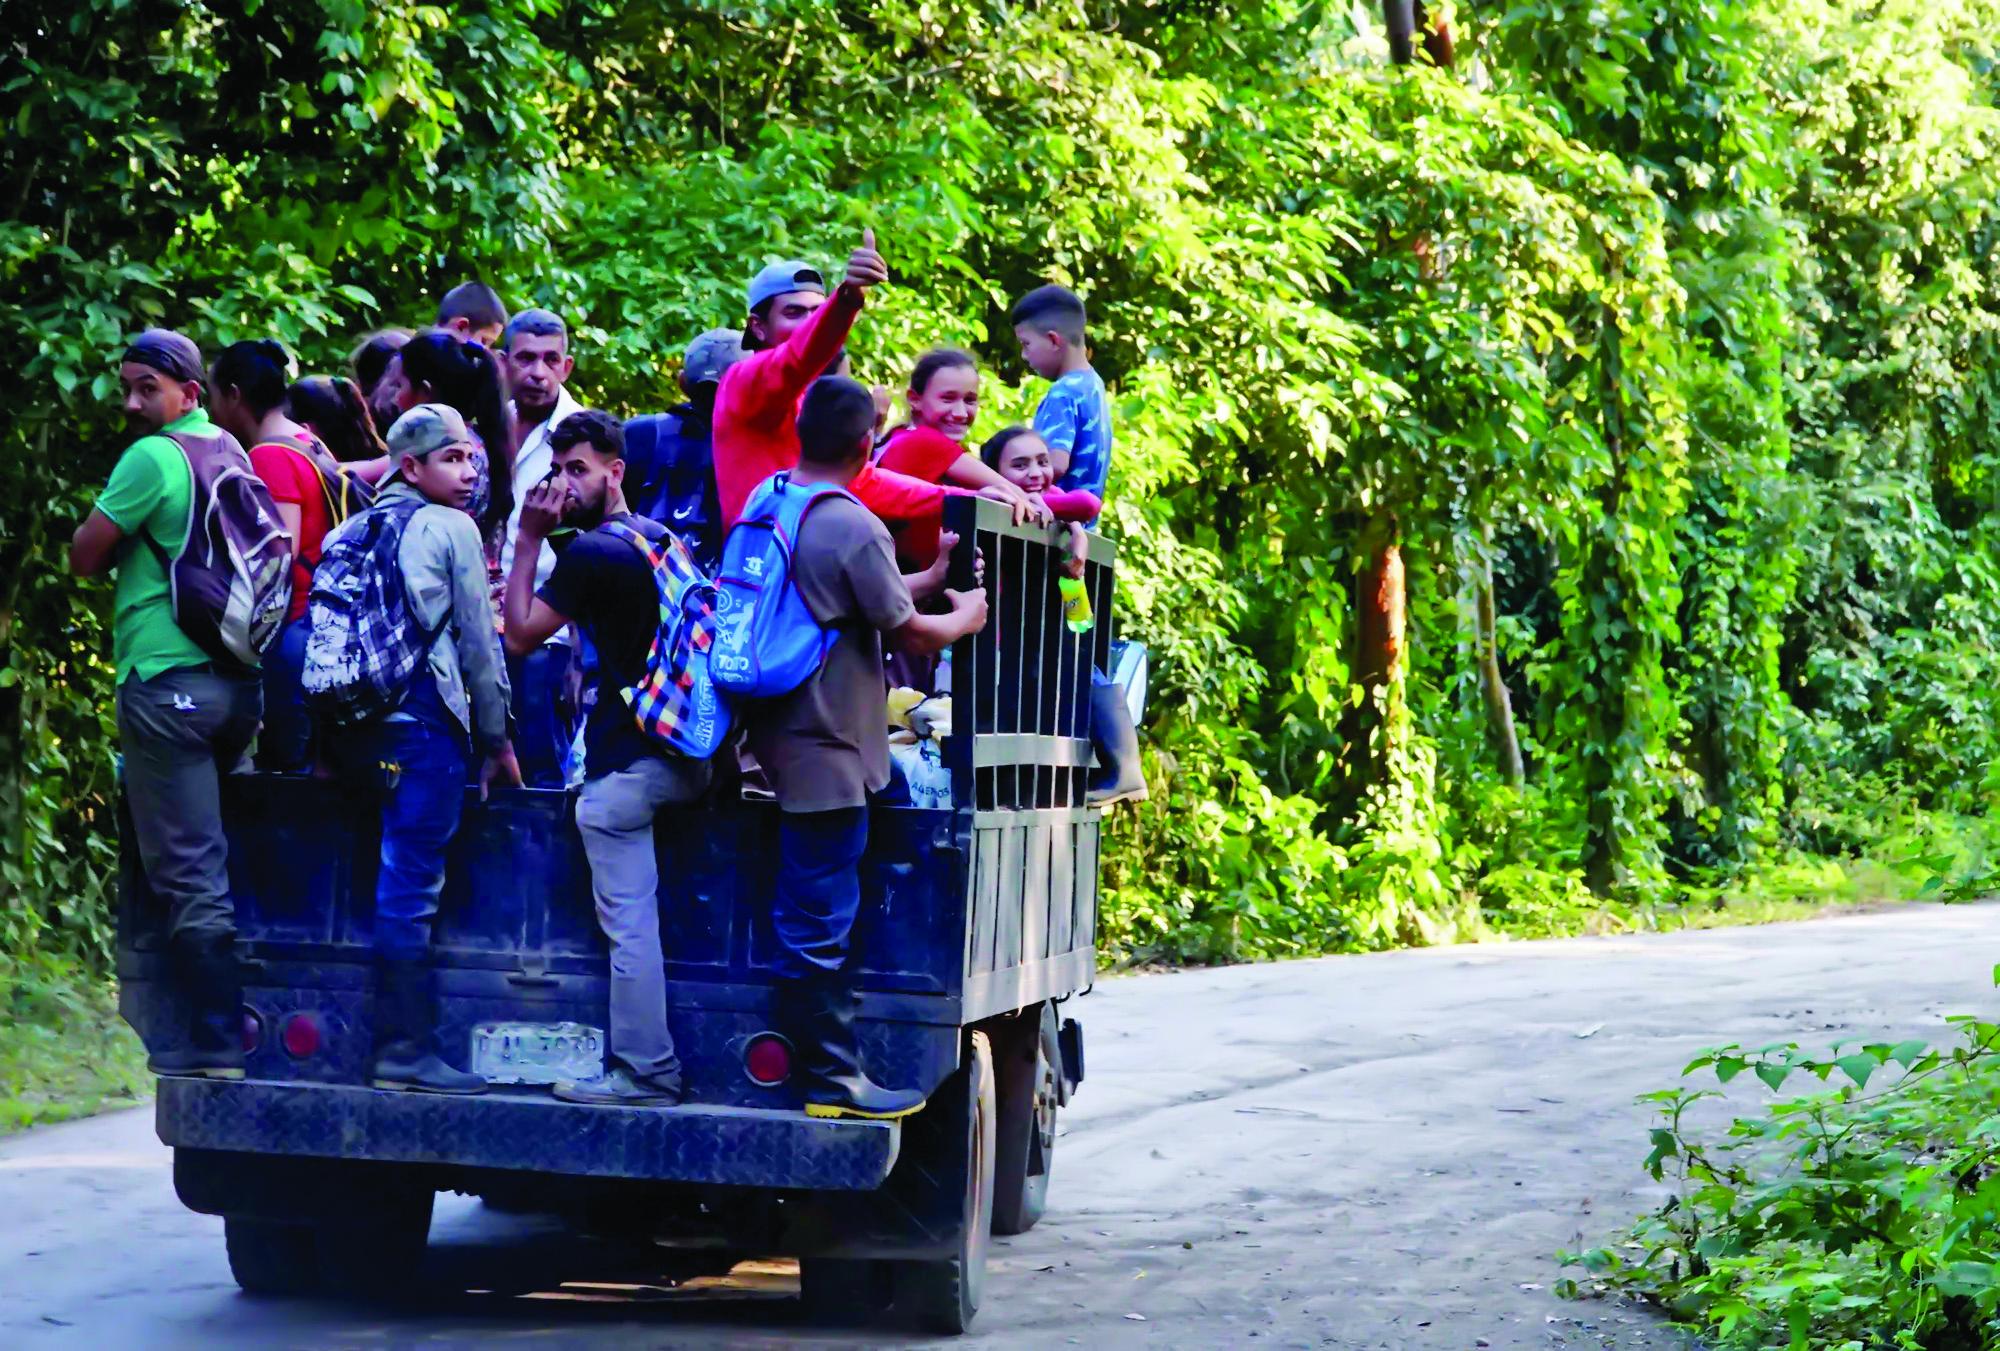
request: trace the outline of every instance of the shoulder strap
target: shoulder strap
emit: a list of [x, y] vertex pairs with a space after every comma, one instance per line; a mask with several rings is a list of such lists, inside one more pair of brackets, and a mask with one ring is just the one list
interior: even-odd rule
[[[189, 474], [189, 494], [188, 533], [183, 536], [183, 548], [191, 537], [196, 504], [194, 498], [200, 482], [194, 464], [195, 449], [189, 445], [189, 438], [183, 433], [163, 430], [152, 434], [163, 437], [172, 443], [181, 454]], [[171, 576], [174, 560], [154, 536], [148, 524], [140, 522], [138, 537], [147, 545], [166, 572]]]
[[606, 520], [596, 528], [614, 537], [622, 539], [639, 551], [655, 581], [657, 597], [663, 605], [672, 603], [671, 585], [667, 573], [666, 535], [658, 543], [648, 540], [644, 534], [623, 521]]
[[[414, 500], [399, 500], [381, 505], [387, 508], [386, 530], [392, 535], [395, 554], [393, 561], [400, 571], [400, 551], [403, 536], [415, 515], [425, 507], [434, 504], [422, 499]], [[454, 603], [450, 595], [438, 622], [431, 626], [418, 626], [425, 636], [424, 651], [428, 654], [438, 638], [452, 624]], [[404, 609], [414, 617], [406, 578], [401, 578], [404, 595]]]

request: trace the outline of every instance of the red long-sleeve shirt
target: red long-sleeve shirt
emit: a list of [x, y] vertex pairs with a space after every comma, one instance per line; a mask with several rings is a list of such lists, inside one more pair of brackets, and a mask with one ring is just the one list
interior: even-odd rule
[[[733, 526], [755, 488], [773, 474], [795, 468], [800, 455], [795, 419], [805, 392], [839, 352], [864, 304], [862, 289], [843, 283], [783, 344], [751, 354], [728, 369], [719, 385], [713, 423], [713, 462], [723, 529]], [[944, 492], [939, 486], [870, 467], [849, 488], [870, 510], [887, 521], [907, 520], [937, 510]]]

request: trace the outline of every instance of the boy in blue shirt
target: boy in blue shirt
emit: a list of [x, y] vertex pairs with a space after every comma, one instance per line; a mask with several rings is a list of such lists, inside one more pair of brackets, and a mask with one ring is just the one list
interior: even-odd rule
[[[1105, 385], [1090, 364], [1086, 339], [1087, 313], [1081, 298], [1067, 288], [1049, 283], [1029, 292], [1016, 303], [1010, 316], [1026, 365], [1053, 383], [1037, 407], [1032, 427], [1047, 445], [1058, 488], [1105, 497], [1113, 440], [1112, 412]], [[1091, 733], [1100, 765], [1089, 783], [1087, 798], [1092, 805], [1108, 806], [1121, 801], [1143, 801], [1147, 796], [1136, 733], [1123, 693], [1100, 673], [1092, 671]]]
[[1015, 305], [1010, 317], [1027, 366], [1053, 383], [1036, 410], [1032, 427], [1048, 446], [1059, 489], [1087, 491], [1104, 498], [1113, 441], [1112, 415], [1105, 385], [1090, 364], [1085, 337], [1087, 318], [1083, 302], [1073, 291], [1058, 285], [1045, 285], [1030, 292]]

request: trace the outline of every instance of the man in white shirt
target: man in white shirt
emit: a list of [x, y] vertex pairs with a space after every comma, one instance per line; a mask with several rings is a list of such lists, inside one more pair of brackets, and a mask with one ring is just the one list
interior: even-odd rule
[[[512, 396], [518, 440], [514, 471], [514, 508], [502, 537], [501, 576], [509, 575], [521, 514], [530, 489], [549, 476], [554, 466], [550, 435], [562, 421], [581, 407], [564, 388], [575, 363], [568, 351], [566, 326], [561, 317], [547, 310], [529, 309], [512, 316], [503, 333], [501, 362]], [[560, 787], [564, 784], [564, 759], [575, 735], [577, 714], [572, 675], [576, 664], [570, 629], [562, 629], [528, 656], [510, 660], [510, 678], [515, 697], [516, 749], [525, 781], [531, 786]], [[556, 563], [555, 551], [544, 540], [536, 570], [536, 586], [546, 582]]]

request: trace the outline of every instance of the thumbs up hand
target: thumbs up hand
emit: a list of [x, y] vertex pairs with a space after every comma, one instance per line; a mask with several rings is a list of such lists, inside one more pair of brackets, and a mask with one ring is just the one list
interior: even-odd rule
[[862, 288], [887, 283], [889, 274], [886, 263], [876, 248], [875, 236], [872, 227], [864, 227], [861, 245], [850, 253], [845, 279], [847, 283]]

